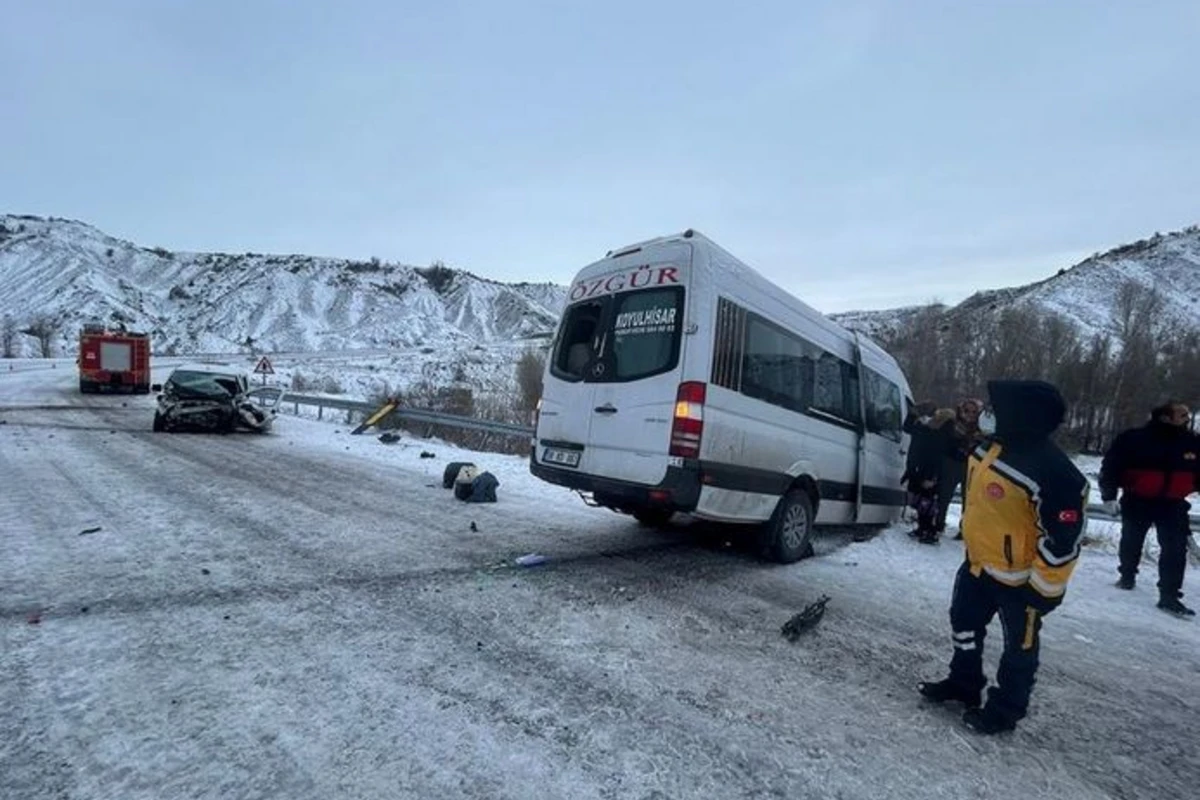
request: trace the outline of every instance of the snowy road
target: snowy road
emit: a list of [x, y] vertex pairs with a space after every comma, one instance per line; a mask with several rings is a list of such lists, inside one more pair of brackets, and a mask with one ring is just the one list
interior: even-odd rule
[[[0, 795], [7, 798], [571, 798], [891, 797], [1186, 798], [1200, 785], [1200, 627], [1154, 610], [1153, 566], [1136, 593], [1117, 593], [1111, 552], [1087, 551], [1065, 606], [1046, 622], [1040, 678], [1030, 718], [1014, 736], [983, 741], [962, 730], [956, 713], [922, 706], [912, 689], [918, 680], [940, 676], [949, 651], [946, 606], [960, 546], [919, 547], [896, 529], [861, 544], [834, 535], [819, 542], [820, 557], [787, 567], [763, 565], [713, 531], [652, 534], [528, 477], [519, 458], [477, 457], [501, 477], [500, 504], [483, 507], [456, 503], [440, 487], [440, 472], [453, 451], [440, 445], [389, 446], [330, 424], [283, 417], [270, 437], [150, 434], [150, 397], [79, 396], [69, 361], [56, 368], [0, 373]], [[833, 597], [819, 630], [793, 645], [778, 635], [781, 623], [823, 593]], [[543, 568], [512, 568], [513, 557], [536, 550], [551, 558]], [[1200, 598], [1195, 569], [1186, 587], [1190, 600]]]

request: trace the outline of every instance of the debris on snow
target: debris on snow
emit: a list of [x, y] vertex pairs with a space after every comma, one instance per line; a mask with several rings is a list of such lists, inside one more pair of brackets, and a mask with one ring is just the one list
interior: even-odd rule
[[401, 437], [398, 433], [388, 431], [377, 437], [379, 441], [385, 444], [392, 444], [400, 441]]
[[476, 466], [470, 462], [456, 462], [448, 463], [443, 472], [443, 488], [449, 489], [453, 487], [462, 469], [466, 467], [472, 467]]
[[490, 472], [484, 472], [476, 474], [474, 467], [464, 467], [460, 473], [454, 485], [454, 496], [461, 501], [475, 503], [497, 503], [496, 489], [500, 484], [499, 480]]
[[102, 526], [96, 526], [94, 527], [90, 527], [80, 531], [79, 536], [87, 535], [96, 533], [102, 530]]
[[819, 600], [806, 606], [802, 611], [795, 615], [782, 626], [781, 634], [791, 642], [795, 642], [805, 633], [815, 628], [824, 615], [826, 604], [830, 601], [830, 596], [822, 596]]
[[471, 520], [469, 528], [471, 532], [478, 532], [478, 528], [476, 522]]
[[206, 576], [211, 574], [210, 570], [207, 568], [202, 568], [201, 570], [201, 574]]
[[420, 455], [420, 459], [430, 459], [437, 458], [435, 454], [429, 451], [422, 451]]
[[515, 559], [515, 563], [519, 566], [527, 567], [540, 565], [547, 562], [547, 557], [541, 554], [531, 553], [519, 557]]

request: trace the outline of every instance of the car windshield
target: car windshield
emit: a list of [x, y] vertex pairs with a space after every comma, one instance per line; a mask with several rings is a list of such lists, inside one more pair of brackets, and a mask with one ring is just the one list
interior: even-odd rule
[[239, 393], [238, 382], [236, 376], [205, 372], [187, 371], [176, 371], [169, 380], [177, 392], [191, 396], [215, 399], [227, 399], [235, 396]]

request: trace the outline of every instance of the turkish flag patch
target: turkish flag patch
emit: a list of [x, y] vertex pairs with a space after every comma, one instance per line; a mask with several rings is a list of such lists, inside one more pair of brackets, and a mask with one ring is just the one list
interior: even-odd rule
[[1066, 509], [1059, 512], [1058, 517], [1058, 521], [1064, 523], [1077, 523], [1080, 519], [1080, 515], [1078, 511], [1074, 509]]

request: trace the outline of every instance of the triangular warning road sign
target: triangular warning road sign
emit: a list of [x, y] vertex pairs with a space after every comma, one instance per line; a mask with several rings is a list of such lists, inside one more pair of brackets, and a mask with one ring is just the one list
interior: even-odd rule
[[274, 374], [273, 368], [267, 356], [263, 355], [255, 367], [253, 372], [257, 374]]

